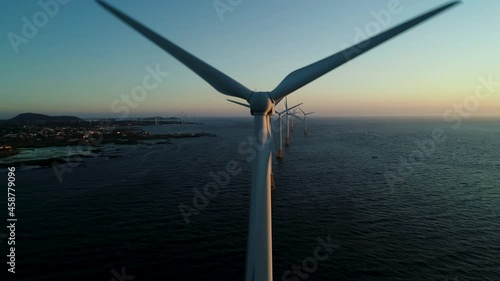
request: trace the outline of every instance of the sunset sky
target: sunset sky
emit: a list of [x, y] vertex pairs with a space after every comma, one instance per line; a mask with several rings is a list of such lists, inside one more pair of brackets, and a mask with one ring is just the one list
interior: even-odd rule
[[[23, 16], [33, 23], [33, 16], [43, 10], [38, 1], [2, 1], [0, 31], [4, 37], [0, 44], [2, 59], [0, 66], [0, 119], [10, 118], [25, 111], [55, 115], [65, 114], [83, 117], [121, 117], [111, 106], [124, 105], [123, 96], [130, 98], [133, 87], [142, 85], [148, 67], [170, 73], [153, 89], [149, 90], [144, 100], [132, 103], [129, 117], [149, 116], [158, 111], [161, 116], [173, 116], [182, 111], [192, 116], [248, 116], [248, 109], [227, 103], [226, 98], [176, 60], [97, 5], [94, 1], [66, 0], [38, 31], [22, 43], [12, 44], [12, 36], [23, 36]], [[433, 0], [312, 1], [268, 0], [220, 0], [219, 3], [235, 4], [230, 11], [218, 13], [213, 1], [159, 1], [108, 0], [106, 1], [253, 90], [270, 91], [290, 72], [355, 44], [359, 32], [370, 35], [389, 28], [449, 1]], [[500, 81], [500, 0], [469, 0], [365, 54], [293, 93], [289, 98], [291, 102], [304, 102], [304, 110], [317, 111], [322, 116], [439, 116], [474, 93], [481, 77]], [[500, 115], [500, 85], [490, 98], [482, 101], [474, 116]], [[400, 2], [397, 13], [389, 11], [388, 6], [393, 1]], [[389, 17], [376, 16], [389, 13]]]

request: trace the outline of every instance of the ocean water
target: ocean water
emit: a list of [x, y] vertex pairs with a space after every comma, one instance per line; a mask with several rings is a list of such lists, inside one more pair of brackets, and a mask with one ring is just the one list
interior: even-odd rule
[[[428, 119], [327, 119], [310, 117], [309, 134], [304, 137], [302, 124], [297, 122], [283, 161], [272, 160], [276, 187], [273, 193], [273, 251], [275, 280], [354, 280], [358, 281], [435, 280], [500, 280], [500, 120], [468, 120], [455, 130], [450, 123]], [[17, 172], [16, 205], [17, 209], [16, 280], [133, 280], [185, 280], [244, 280], [249, 199], [250, 169], [249, 154], [240, 153], [252, 132], [252, 118], [206, 119], [204, 125], [169, 125], [147, 127], [152, 132], [204, 131], [217, 134], [217, 137], [175, 139], [172, 144], [106, 147], [119, 158], [100, 157], [84, 159], [83, 163], [62, 175], [62, 182], [51, 168], [29, 169]], [[204, 186], [214, 181], [210, 174], [224, 171], [229, 161], [238, 161], [243, 169], [197, 214], [190, 216], [188, 225], [179, 210], [180, 203], [193, 207], [194, 188], [203, 191]], [[321, 239], [330, 245], [321, 261], [313, 257]], [[426, 143], [426, 153], [417, 153], [421, 146], [416, 143]], [[433, 132], [442, 133], [432, 146]], [[1, 241], [2, 255], [6, 252], [6, 243]]]

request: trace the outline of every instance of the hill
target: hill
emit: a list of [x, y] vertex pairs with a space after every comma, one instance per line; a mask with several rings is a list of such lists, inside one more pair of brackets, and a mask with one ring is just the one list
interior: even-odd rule
[[10, 122], [22, 123], [29, 122], [41, 122], [39, 121], [46, 122], [73, 122], [82, 121], [80, 118], [72, 116], [50, 116], [42, 114], [32, 113], [22, 113], [8, 120]]

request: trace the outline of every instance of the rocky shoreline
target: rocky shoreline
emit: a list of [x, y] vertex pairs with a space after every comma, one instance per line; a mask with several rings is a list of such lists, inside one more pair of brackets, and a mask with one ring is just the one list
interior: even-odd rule
[[[6, 162], [4, 163], [0, 163], [0, 168], [13, 167], [30, 166], [51, 167], [54, 162], [61, 163], [71, 162], [74, 158], [90, 158], [101, 157], [98, 155], [102, 153], [101, 147], [106, 144], [125, 145], [137, 145], [141, 144], [150, 145], [163, 145], [172, 143], [169, 139], [185, 138], [208, 137], [216, 137], [216, 135], [214, 134], [202, 132], [200, 133], [190, 133], [168, 134], [163, 134], [144, 136], [135, 136], [127, 138], [102, 139], [98, 144], [94, 145], [87, 143], [82, 143], [38, 144], [36, 146], [28, 145], [16, 148], [9, 151], [3, 151], [6, 153], [0, 153], [0, 158]], [[91, 153], [89, 154], [76, 153], [69, 156], [46, 158], [47, 159], [25, 160], [15, 160], [9, 163], [8, 158], [20, 153], [19, 148], [35, 148], [58, 147], [63, 147], [65, 146], [91, 146], [95, 148], [88, 151]], [[120, 155], [110, 155], [109, 158], [113, 158], [120, 157]], [[152, 143], [145, 141], [157, 141]]]
[[9, 150], [0, 150], [0, 159], [5, 158], [7, 158], [15, 155], [20, 153], [19, 149], [13, 149]]

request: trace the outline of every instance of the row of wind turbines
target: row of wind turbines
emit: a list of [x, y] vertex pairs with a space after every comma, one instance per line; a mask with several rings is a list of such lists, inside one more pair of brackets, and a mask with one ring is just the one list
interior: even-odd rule
[[[288, 100], [285, 96], [285, 107], [283, 111], [279, 111], [275, 110], [275, 113], [278, 115], [276, 121], [279, 125], [279, 148], [277, 154], [277, 158], [281, 161], [284, 157], [283, 143], [288, 147], [291, 143], [291, 132], [293, 132], [294, 124], [294, 119], [298, 119], [304, 121], [304, 135], [308, 135], [307, 126], [307, 116], [317, 112], [312, 112], [306, 113], [299, 107], [304, 103], [300, 103], [289, 108], [288, 105]], [[240, 105], [244, 107], [251, 108], [249, 105], [233, 100], [227, 98], [227, 101]], [[284, 143], [283, 141], [283, 120], [285, 120], [286, 126], [286, 135]], [[303, 119], [297, 116], [297, 108], [303, 113], [304, 117]]]
[[[277, 121], [279, 124], [279, 148], [277, 154], [277, 159], [282, 160], [284, 157], [283, 143], [288, 147], [291, 143], [291, 132], [293, 132], [294, 126], [294, 120], [297, 119], [304, 121], [304, 135], [308, 135], [307, 122], [307, 116], [316, 113], [312, 112], [307, 113], [303, 111], [301, 107], [300, 107], [303, 103], [298, 104], [289, 108], [288, 107], [288, 102], [286, 97], [285, 100], [285, 110], [281, 112], [277, 111], [276, 112], [278, 115]], [[283, 120], [287, 121], [286, 122], [286, 135], [284, 143], [283, 141]], [[297, 113], [296, 108], [298, 108], [303, 114], [303, 118], [298, 117], [296, 113]]]
[[250, 196], [250, 209], [245, 281], [273, 281], [272, 232], [271, 199], [271, 180], [272, 158], [271, 152], [272, 144], [271, 123], [270, 119], [276, 112], [276, 107], [285, 97], [336, 68], [408, 30], [413, 27], [461, 3], [461, 1], [453, 1], [432, 10], [380, 33], [344, 50], [292, 72], [272, 91], [262, 92], [252, 91], [227, 75], [191, 54], [134, 19], [101, 0], [96, 0], [98, 4], [178, 60], [222, 94], [242, 99], [247, 102], [249, 108], [254, 120], [254, 136], [256, 140], [257, 152], [252, 164], [252, 180]]
[[[188, 114], [183, 112], [177, 114], [176, 117], [175, 117], [181, 125], [188, 124], [191, 122], [189, 121], [188, 120]], [[163, 118], [159, 115], [158, 111], [156, 111], [153, 118], [147, 118], [150, 119], [156, 125], [160, 125]], [[197, 116], [196, 121], [195, 125], [196, 124], [199, 124], [199, 119]]]

